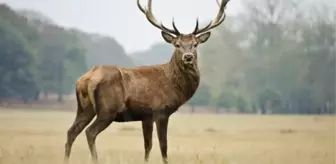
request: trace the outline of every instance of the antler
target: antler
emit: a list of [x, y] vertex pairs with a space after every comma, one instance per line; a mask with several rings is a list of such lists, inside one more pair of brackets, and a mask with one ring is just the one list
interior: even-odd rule
[[140, 0], [137, 0], [137, 4], [139, 9], [144, 13], [149, 22], [156, 27], [163, 31], [176, 35], [176, 36], [181, 34], [180, 33], [176, 27], [174, 20], [174, 18], [173, 17], [172, 24], [174, 29], [173, 30], [166, 27], [161, 23], [158, 22], [155, 18], [152, 12], [152, 0], [148, 0], [147, 7], [148, 8], [147, 10], [140, 5]]
[[216, 0], [219, 7], [220, 7], [218, 12], [217, 15], [214, 20], [210, 21], [210, 23], [204, 27], [200, 29], [198, 28], [199, 24], [198, 19], [196, 21], [196, 26], [193, 33], [195, 35], [202, 33], [203, 33], [218, 26], [225, 20], [226, 16], [225, 12], [224, 10], [226, 6], [229, 1], [230, 0], [222, 0], [221, 4], [220, 2], [219, 4], [219, 0]]

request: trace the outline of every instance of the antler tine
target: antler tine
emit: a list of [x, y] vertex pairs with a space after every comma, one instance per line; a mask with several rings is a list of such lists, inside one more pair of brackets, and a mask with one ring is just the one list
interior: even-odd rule
[[174, 34], [176, 35], [180, 35], [180, 33], [177, 28], [175, 24], [174, 17], [172, 21], [172, 25], [174, 29], [175, 30], [172, 30], [166, 27], [161, 23], [161, 25], [160, 25], [164, 30]]
[[194, 33], [198, 30], [199, 22], [199, 18], [197, 17], [196, 21], [196, 25], [193, 33]]
[[152, 12], [152, 0], [148, 0], [147, 7], [147, 9], [143, 8], [140, 3], [140, 0], [137, 0], [137, 4], [139, 9], [140, 9], [142, 13], [144, 13], [148, 21], [154, 26], [158, 28], [163, 31], [176, 35], [180, 35], [180, 33], [177, 29], [175, 25], [175, 24], [174, 20], [172, 21], [174, 30], [170, 29], [166, 27], [161, 23], [158, 22], [154, 16]]
[[221, 3], [220, 4], [219, 0], [216, 0], [216, 1], [218, 5], [219, 7]]
[[175, 31], [179, 34], [180, 34], [180, 33], [177, 28], [175, 24], [174, 18], [173, 16], [172, 25]]
[[[198, 16], [196, 20], [196, 25], [194, 30], [193, 33], [193, 34], [197, 35], [196, 34], [202, 33], [197, 31], [199, 31], [198, 27], [199, 29], [199, 23]], [[201, 29], [205, 29], [209, 28], [209, 27], [212, 23], [212, 22], [211, 20], [210, 23], [207, 23], [209, 24], [204, 27]]]
[[[193, 33], [194, 35], [199, 34], [210, 30], [211, 29], [212, 29], [220, 25], [225, 19], [226, 18], [225, 9], [226, 6], [229, 1], [230, 0], [222, 0], [222, 1], [220, 4], [218, 0], [216, 0], [218, 5], [220, 6], [218, 7], [220, 7], [218, 12], [214, 20], [209, 22], [209, 24], [204, 27], [200, 29], [196, 28], [195, 29]], [[197, 25], [198, 27], [198, 22]]]
[[140, 10], [143, 14], [146, 14], [146, 9], [141, 6], [140, 1], [141, 0], [137, 0], [137, 5]]

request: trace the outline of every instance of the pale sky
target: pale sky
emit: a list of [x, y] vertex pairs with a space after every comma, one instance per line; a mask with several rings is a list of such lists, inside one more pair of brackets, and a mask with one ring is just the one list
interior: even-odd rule
[[[118, 42], [122, 44], [126, 51], [130, 53], [139, 50], [147, 49], [152, 43], [159, 41], [163, 41], [159, 30], [150, 24], [145, 17], [137, 7], [136, 0], [0, 0], [0, 3], [4, 3], [16, 9], [31, 9], [39, 12], [51, 18], [58, 24], [68, 27], [74, 27], [84, 31], [98, 33], [114, 37]], [[218, 7], [215, 0], [153, 0], [153, 12], [157, 19], [167, 26], [171, 28], [171, 21], [174, 16], [176, 24], [181, 32], [187, 33], [192, 31], [195, 25], [196, 19], [198, 16], [200, 21], [210, 21], [218, 11]], [[242, 11], [240, 0], [231, 0], [227, 6], [227, 15], [234, 15]], [[141, 2], [145, 7], [147, 0], [141, 0]]]

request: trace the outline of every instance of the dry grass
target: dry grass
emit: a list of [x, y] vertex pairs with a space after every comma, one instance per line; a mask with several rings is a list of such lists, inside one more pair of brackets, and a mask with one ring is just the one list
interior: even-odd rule
[[[291, 164], [335, 164], [335, 116], [263, 116], [241, 115], [183, 115], [175, 114], [171, 119], [169, 127], [169, 154], [171, 164]], [[61, 112], [21, 111], [2, 111], [0, 113], [0, 164], [62, 164], [65, 138], [66, 132], [73, 120], [74, 113]], [[141, 123], [114, 123], [98, 137], [97, 144], [100, 159], [103, 164], [141, 164], [143, 160], [143, 142], [141, 128]], [[84, 133], [82, 133], [74, 144], [71, 159], [72, 164], [90, 164], [90, 157]], [[156, 135], [154, 132], [154, 144], [150, 160], [150, 164], [160, 164], [161, 160]]]

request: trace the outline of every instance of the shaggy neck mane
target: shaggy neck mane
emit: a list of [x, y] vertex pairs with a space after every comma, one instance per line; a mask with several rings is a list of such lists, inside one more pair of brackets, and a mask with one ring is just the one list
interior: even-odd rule
[[195, 60], [193, 64], [184, 64], [180, 57], [183, 55], [178, 54], [179, 52], [175, 50], [173, 55], [171, 59], [168, 63], [168, 76], [170, 76], [171, 82], [173, 87], [180, 97], [181, 95], [181, 100], [188, 101], [193, 95], [197, 89], [199, 84], [200, 78], [200, 76], [197, 63], [197, 57]]

